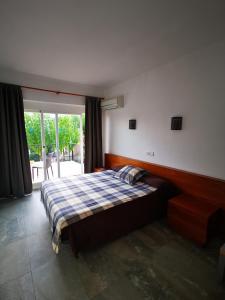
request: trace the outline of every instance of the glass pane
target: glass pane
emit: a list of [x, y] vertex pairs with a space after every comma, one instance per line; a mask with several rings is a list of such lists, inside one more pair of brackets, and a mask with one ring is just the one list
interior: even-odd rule
[[42, 182], [44, 179], [44, 174], [42, 156], [42, 152], [41, 131], [41, 118], [40, 113], [34, 112], [26, 112], [24, 113], [25, 121], [25, 126], [28, 145], [30, 164], [32, 179], [32, 183], [35, 184]]
[[80, 116], [78, 115], [59, 114], [58, 117], [59, 142], [59, 148], [60, 170], [60, 176], [63, 177], [75, 175], [81, 173], [81, 166], [80, 131]]
[[48, 179], [57, 178], [58, 176], [57, 158], [56, 137], [55, 118], [55, 114], [45, 113], [44, 114], [44, 127], [45, 141], [46, 161], [46, 178]]
[[84, 173], [84, 168], [85, 152], [85, 113], [83, 113], [82, 116], [82, 130], [83, 146], [83, 155], [82, 160], [84, 160], [80, 163], [82, 163], [82, 173]]

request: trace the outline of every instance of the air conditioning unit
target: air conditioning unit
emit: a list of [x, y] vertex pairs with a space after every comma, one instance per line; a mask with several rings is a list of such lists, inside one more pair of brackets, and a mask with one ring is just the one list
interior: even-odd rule
[[102, 110], [108, 110], [124, 107], [124, 96], [117, 96], [119, 97], [115, 97], [110, 99], [102, 100], [101, 102], [101, 106]]

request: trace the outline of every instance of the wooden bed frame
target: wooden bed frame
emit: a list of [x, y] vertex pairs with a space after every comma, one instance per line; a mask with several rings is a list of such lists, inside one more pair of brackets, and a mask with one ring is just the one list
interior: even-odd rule
[[113, 240], [126, 234], [136, 229], [154, 221], [166, 215], [167, 207], [167, 201], [162, 197], [156, 191], [147, 196], [141, 197], [98, 213], [76, 223], [74, 223], [63, 229], [62, 236], [62, 241], [69, 239], [70, 244], [75, 255], [77, 257], [79, 252], [89, 249], [92, 249], [106, 242]]
[[[73, 252], [77, 256], [79, 251], [92, 248], [105, 242], [112, 240], [128, 233], [133, 230], [152, 222], [165, 216], [167, 211], [167, 205], [168, 199], [162, 191], [157, 191], [148, 195], [117, 206], [89, 217], [76, 223], [72, 224], [68, 227], [64, 228], [62, 232], [62, 241], [68, 239], [71, 245]], [[200, 196], [218, 205], [225, 210], [225, 181], [197, 174], [171, 168], [112, 154], [105, 154], [105, 168], [108, 169], [128, 164], [143, 168], [149, 171], [153, 174], [168, 180], [175, 184], [181, 191], [196, 196]]]
[[62, 230], [62, 243], [64, 240], [68, 240], [76, 257], [80, 251], [82, 251], [93, 248], [101, 244], [112, 240], [127, 234], [131, 231], [150, 223], [156, 220], [166, 216], [168, 200], [170, 195], [174, 195], [177, 191], [170, 186], [166, 181], [155, 191], [145, 196], [134, 199], [130, 201], [93, 215], [70, 225]]

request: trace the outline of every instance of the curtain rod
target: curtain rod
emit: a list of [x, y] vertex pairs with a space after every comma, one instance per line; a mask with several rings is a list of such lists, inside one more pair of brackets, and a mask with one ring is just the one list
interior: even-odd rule
[[[59, 94], [71, 96], [76, 96], [89, 97], [93, 97], [91, 96], [75, 93], [72, 93], [68, 92], [60, 91], [45, 89], [32, 87], [28, 86], [21, 86], [21, 88], [33, 90], [46, 92], [53, 93], [59, 95]], [[99, 97], [100, 99], [104, 99], [105, 98]]]

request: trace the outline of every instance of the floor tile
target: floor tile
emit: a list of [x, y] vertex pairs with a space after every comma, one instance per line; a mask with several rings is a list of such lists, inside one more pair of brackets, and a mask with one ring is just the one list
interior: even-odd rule
[[27, 243], [26, 239], [21, 239], [19, 240], [11, 243], [5, 246], [0, 246], [0, 284], [2, 284], [9, 280], [11, 280], [24, 275], [29, 272], [30, 272], [30, 263], [28, 250]]
[[24, 222], [24, 218], [21, 216], [15, 216], [4, 218], [1, 215], [0, 220], [0, 244], [1, 246], [6, 245], [17, 240], [21, 239], [26, 237], [26, 228]]
[[11, 280], [7, 282], [4, 284], [0, 285], [0, 299], [9, 300], [35, 300], [35, 296], [33, 286], [31, 273], [28, 273], [16, 279]]
[[45, 210], [43, 205], [40, 199], [40, 192], [35, 192], [34, 194], [34, 198], [28, 196], [26, 200], [23, 204], [23, 214], [26, 231], [27, 235], [31, 235], [33, 234], [40, 233], [40, 234], [46, 231], [49, 231], [50, 228], [48, 219], [46, 216]]
[[27, 237], [27, 241], [29, 252], [31, 266], [31, 270], [33, 270], [38, 267], [52, 260], [57, 260], [58, 256], [53, 252], [51, 241], [51, 234], [50, 230], [45, 232], [37, 234], [33, 234]]
[[39, 267], [35, 268], [32, 272], [34, 282], [34, 286], [37, 299], [61, 300], [63, 299], [72, 300], [89, 300], [86, 293], [84, 288], [80, 280], [80, 277], [76, 267], [76, 259], [67, 250], [66, 253], [62, 253], [55, 257], [55, 259], [51, 260], [45, 264], [44, 264]]

